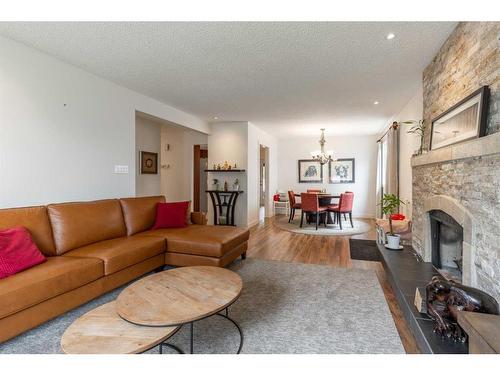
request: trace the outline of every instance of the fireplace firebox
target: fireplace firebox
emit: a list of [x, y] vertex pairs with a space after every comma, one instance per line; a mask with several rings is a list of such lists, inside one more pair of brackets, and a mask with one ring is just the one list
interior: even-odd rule
[[462, 283], [462, 265], [463, 243], [463, 227], [451, 216], [441, 210], [433, 210], [429, 212], [431, 228], [431, 247], [432, 251], [431, 256], [432, 263], [445, 278]]

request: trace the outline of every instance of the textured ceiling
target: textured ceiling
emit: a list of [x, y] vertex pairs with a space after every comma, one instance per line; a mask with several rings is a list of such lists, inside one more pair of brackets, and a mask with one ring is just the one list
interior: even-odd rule
[[[139, 23], [57, 23], [51, 22], [41, 23], [0, 23], [0, 33], [112, 81], [210, 121], [216, 116], [224, 121], [248, 121], [276, 135], [318, 135], [320, 127], [327, 127], [327, 134], [374, 134], [385, 126], [388, 119], [406, 103], [416, 91], [424, 67], [428, 64], [456, 25], [454, 22], [400, 22], [260, 23], [256, 22], [196, 23], [149, 22]], [[390, 31], [397, 35], [393, 40], [385, 40]], [[376, 99], [380, 105], [372, 104]]]

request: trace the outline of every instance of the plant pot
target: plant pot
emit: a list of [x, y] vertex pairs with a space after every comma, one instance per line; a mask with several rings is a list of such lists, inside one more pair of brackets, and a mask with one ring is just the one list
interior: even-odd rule
[[397, 250], [401, 249], [400, 248], [400, 236], [396, 234], [394, 235], [387, 234], [387, 243], [386, 247], [390, 249]]

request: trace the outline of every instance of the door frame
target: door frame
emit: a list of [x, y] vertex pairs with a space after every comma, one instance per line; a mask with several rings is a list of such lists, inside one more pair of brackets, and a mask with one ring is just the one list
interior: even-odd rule
[[200, 164], [200, 160], [208, 158], [208, 150], [204, 149], [201, 149], [201, 145], [194, 145], [193, 150], [193, 208], [192, 208], [194, 212], [200, 212], [200, 204], [201, 184], [200, 177], [201, 171]]

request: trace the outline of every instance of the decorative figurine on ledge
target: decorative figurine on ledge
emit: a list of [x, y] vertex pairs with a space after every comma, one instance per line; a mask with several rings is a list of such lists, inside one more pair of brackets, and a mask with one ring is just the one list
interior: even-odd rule
[[427, 312], [434, 321], [435, 325], [434, 332], [443, 337], [451, 338], [456, 341], [466, 342], [467, 336], [457, 322], [457, 315], [458, 311], [466, 311], [483, 313], [496, 315], [500, 315], [499, 306], [495, 299], [488, 294], [478, 289], [460, 284], [450, 280], [447, 280], [440, 276], [434, 276], [431, 281], [426, 287]]
[[239, 180], [240, 179], [236, 178], [233, 184], [233, 190], [235, 191], [239, 191]]

